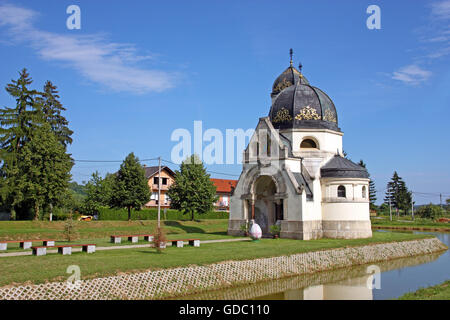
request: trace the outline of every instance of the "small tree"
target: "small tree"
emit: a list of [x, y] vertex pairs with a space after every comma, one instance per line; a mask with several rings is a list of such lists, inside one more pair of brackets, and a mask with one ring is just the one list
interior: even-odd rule
[[165, 230], [163, 228], [159, 227], [160, 228], [156, 228], [156, 230], [154, 233], [153, 243], [158, 253], [161, 253], [167, 241]]
[[180, 171], [175, 171], [175, 182], [168, 191], [168, 194], [171, 200], [171, 204], [172, 208], [179, 210], [185, 214], [191, 213], [191, 220], [194, 221], [194, 213], [203, 214], [213, 209], [213, 203], [217, 200], [216, 193], [216, 189], [210, 177], [202, 163], [196, 155], [192, 155], [183, 162], [180, 167]]
[[71, 241], [75, 239], [78, 235], [76, 227], [77, 227], [77, 222], [73, 220], [73, 218], [72, 213], [71, 213], [68, 218], [65, 222], [64, 227], [64, 233], [66, 240], [70, 242]]
[[118, 208], [127, 208], [128, 212], [128, 220], [131, 221], [131, 209], [140, 210], [143, 205], [148, 202], [150, 197], [149, 188], [147, 184], [147, 180], [145, 176], [145, 172], [138, 159], [133, 153], [130, 153], [121, 165], [119, 170], [114, 180], [110, 202], [111, 206]]

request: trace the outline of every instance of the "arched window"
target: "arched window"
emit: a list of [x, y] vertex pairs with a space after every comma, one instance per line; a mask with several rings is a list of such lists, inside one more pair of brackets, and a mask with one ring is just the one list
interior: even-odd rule
[[315, 141], [311, 139], [306, 139], [301, 142], [300, 148], [317, 149], [317, 145]]
[[337, 194], [339, 198], [345, 198], [346, 196], [346, 190], [344, 186], [342, 185], [340, 185], [337, 190]]
[[366, 186], [363, 186], [362, 189], [362, 198], [366, 198]]

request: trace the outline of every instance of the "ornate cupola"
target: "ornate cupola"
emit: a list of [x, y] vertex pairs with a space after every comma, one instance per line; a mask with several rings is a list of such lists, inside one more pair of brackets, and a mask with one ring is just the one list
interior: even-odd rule
[[338, 124], [337, 113], [333, 102], [327, 94], [320, 89], [310, 85], [307, 79], [303, 76], [301, 72], [292, 67], [292, 48], [291, 50], [291, 65], [276, 80], [273, 87], [272, 96], [272, 105], [270, 111], [269, 116], [274, 127], [278, 129], [303, 128], [320, 129], [328, 129], [336, 131], [340, 131]]
[[302, 75], [301, 71], [302, 65], [299, 65], [299, 70], [293, 67], [293, 61], [292, 59], [293, 51], [294, 50], [290, 49], [290, 66], [279, 76], [277, 78], [274, 82], [272, 88], [271, 96], [273, 101], [285, 88], [289, 87], [298, 83], [309, 84], [308, 80]]

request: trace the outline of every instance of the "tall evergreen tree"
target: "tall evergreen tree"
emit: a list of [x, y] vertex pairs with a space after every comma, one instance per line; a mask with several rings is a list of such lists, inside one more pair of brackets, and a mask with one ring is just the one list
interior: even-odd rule
[[6, 90], [16, 101], [16, 106], [12, 108], [5, 107], [4, 109], [0, 109], [0, 148], [5, 152], [17, 154], [20, 149], [25, 143], [33, 128], [33, 124], [36, 122], [36, 117], [39, 109], [37, 106], [36, 99], [37, 91], [29, 89], [28, 86], [33, 82], [25, 68], [19, 74], [19, 80], [12, 80], [11, 83], [6, 85]]
[[388, 182], [387, 187], [386, 195], [384, 200], [387, 205], [390, 199], [391, 206], [395, 208], [398, 214], [400, 209], [406, 212], [411, 206], [412, 197], [412, 193], [408, 191], [405, 183], [395, 170], [392, 178], [390, 182]]
[[[20, 207], [24, 212], [31, 208], [34, 212], [35, 219], [39, 217], [41, 208], [51, 206], [60, 203], [61, 199], [67, 191], [71, 168], [73, 164], [72, 160], [66, 152], [65, 144], [60, 142], [58, 132], [69, 132], [65, 120], [61, 115], [62, 106], [57, 106], [57, 95], [53, 98], [55, 87], [46, 85], [47, 93], [41, 93], [28, 87], [33, 82], [25, 68], [20, 72], [18, 80], [14, 80], [6, 86], [6, 90], [16, 101], [16, 105], [13, 109], [6, 107], [0, 110], [0, 175], [2, 179], [0, 185], [0, 196], [3, 205], [13, 212]], [[60, 130], [65, 126], [67, 130]]]
[[6, 107], [0, 110], [0, 139], [1, 161], [0, 174], [3, 178], [0, 188], [0, 196], [4, 206], [13, 212], [15, 207], [21, 204], [24, 199], [23, 191], [20, 187], [20, 175], [18, 158], [21, 150], [29, 138], [37, 121], [37, 115], [39, 108], [37, 108], [36, 99], [37, 91], [29, 89], [29, 85], [33, 82], [26, 69], [23, 69], [19, 74], [18, 80], [13, 80], [7, 85], [5, 89], [16, 101], [16, 106], [13, 108]]
[[111, 206], [119, 208], [127, 208], [128, 212], [128, 220], [131, 220], [131, 209], [140, 210], [145, 203], [149, 201], [150, 196], [149, 187], [147, 184], [147, 180], [145, 177], [145, 171], [139, 162], [138, 158], [132, 153], [130, 153], [121, 165], [119, 170], [115, 178], [112, 189]]
[[71, 135], [73, 134], [73, 131], [69, 129], [67, 119], [62, 115], [62, 111], [67, 110], [63, 106], [58, 99], [60, 98], [58, 94], [57, 87], [53, 85], [51, 81], [47, 81], [44, 87], [44, 91], [40, 95], [39, 100], [45, 119], [51, 126], [52, 131], [54, 132], [60, 142], [65, 146], [72, 143]]
[[[370, 178], [370, 172], [369, 175], [370, 180], [369, 185], [369, 196], [370, 208], [371, 210], [375, 210], [377, 207], [375, 203], [377, 199], [375, 184], [373, 180], [373, 179]], [[367, 169], [366, 166], [366, 164], [362, 161], [364, 160], [360, 160], [359, 165]]]
[[171, 207], [180, 210], [184, 214], [191, 213], [191, 220], [194, 220], [194, 213], [203, 214], [213, 209], [213, 203], [217, 200], [216, 193], [216, 189], [208, 174], [203, 164], [196, 155], [192, 155], [185, 160], [180, 166], [180, 170], [175, 172], [175, 182], [169, 189], [168, 194], [171, 200]]
[[73, 165], [72, 160], [51, 130], [50, 124], [45, 123], [41, 127], [37, 127], [29, 138], [29, 141], [24, 146], [19, 154], [18, 161], [18, 165], [20, 174], [18, 179], [16, 180], [23, 193], [24, 200], [30, 202], [34, 211], [34, 219], [37, 220], [40, 216], [40, 209], [45, 206], [57, 205], [68, 188], [68, 184], [71, 177], [70, 172]]

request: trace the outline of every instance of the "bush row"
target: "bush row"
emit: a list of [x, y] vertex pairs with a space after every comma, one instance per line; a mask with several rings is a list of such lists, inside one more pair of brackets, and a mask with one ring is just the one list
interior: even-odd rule
[[[103, 208], [99, 210], [98, 220], [115, 220], [124, 221], [128, 220], [128, 213], [126, 209]], [[144, 209], [140, 210], [131, 210], [131, 220], [157, 220], [157, 209]], [[177, 210], [170, 209], [166, 209], [164, 214], [164, 209], [161, 209], [161, 220], [191, 220], [191, 214], [184, 214]], [[228, 219], [230, 213], [222, 211], [214, 211], [203, 214], [194, 214], [195, 219]]]

